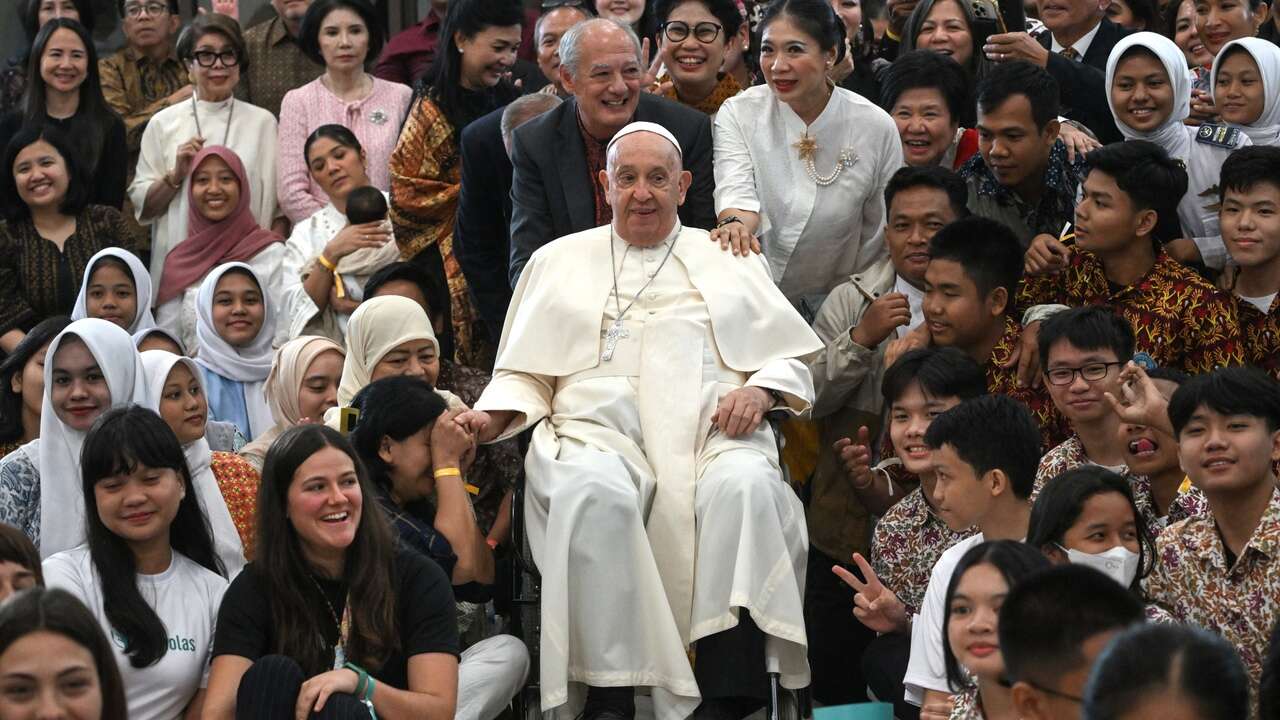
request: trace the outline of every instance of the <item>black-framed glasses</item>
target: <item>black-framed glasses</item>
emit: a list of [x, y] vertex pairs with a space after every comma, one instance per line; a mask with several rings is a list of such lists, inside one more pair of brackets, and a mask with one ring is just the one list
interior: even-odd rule
[[681, 21], [664, 22], [659, 28], [670, 42], [682, 42], [692, 33], [696, 40], [705, 44], [710, 44], [716, 40], [723, 28], [720, 24], [708, 21], [699, 22], [693, 26]]
[[135, 19], [141, 17], [144, 13], [149, 16], [154, 17], [160, 16], [168, 13], [168, 7], [166, 4], [157, 2], [150, 2], [148, 3], [131, 3], [124, 6], [124, 12], [127, 17]]
[[550, 10], [562, 7], [573, 7], [586, 8], [586, 0], [542, 0], [540, 7], [543, 10]]
[[1045, 375], [1049, 383], [1058, 386], [1070, 385], [1077, 375], [1090, 382], [1101, 380], [1106, 377], [1113, 366], [1123, 366], [1125, 362], [1106, 362], [1090, 363], [1077, 368], [1059, 367], [1046, 370]]
[[205, 50], [193, 52], [192, 56], [196, 63], [203, 67], [209, 68], [214, 66], [217, 61], [221, 60], [222, 65], [227, 68], [238, 66], [238, 55], [233, 49], [227, 49], [219, 52]]

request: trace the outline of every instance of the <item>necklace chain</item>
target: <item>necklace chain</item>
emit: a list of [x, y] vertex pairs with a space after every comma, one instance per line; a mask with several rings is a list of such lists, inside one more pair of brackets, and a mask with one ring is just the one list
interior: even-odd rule
[[[613, 275], [613, 287], [617, 317], [613, 324], [621, 329], [624, 317], [653, 281], [656, 276], [662, 269], [672, 253], [678, 237], [678, 232], [676, 237], [669, 243], [667, 251], [657, 268], [643, 285], [625, 309], [621, 308], [618, 284], [619, 280], [619, 268], [616, 259], [616, 255], [612, 236], [610, 242], [611, 268]], [[624, 253], [623, 262], [625, 263], [626, 254]]]
[[[234, 95], [230, 100], [229, 112], [222, 145], [226, 148], [234, 116], [235, 100]], [[201, 126], [198, 111], [198, 107], [196, 94], [194, 92], [191, 97], [192, 105], [192, 112], [196, 127], [198, 136], [205, 140]]]

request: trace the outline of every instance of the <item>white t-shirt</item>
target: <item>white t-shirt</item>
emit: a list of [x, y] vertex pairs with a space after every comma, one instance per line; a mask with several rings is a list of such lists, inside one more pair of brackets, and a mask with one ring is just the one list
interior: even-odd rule
[[906, 701], [917, 706], [922, 706], [925, 689], [951, 694], [952, 690], [948, 687], [943, 641], [943, 622], [945, 614], [945, 596], [952, 575], [960, 560], [969, 549], [983, 542], [983, 535], [978, 533], [949, 547], [934, 565], [919, 612], [914, 618], [912, 628], [910, 658], [904, 681]]
[[135, 669], [123, 651], [124, 642], [109, 624], [103, 606], [102, 591], [86, 544], [52, 555], [43, 562], [46, 585], [66, 590], [82, 601], [97, 618], [103, 630], [111, 640], [124, 685], [129, 717], [133, 720], [172, 720], [180, 718], [195, 693], [206, 685], [218, 608], [228, 584], [227, 580], [174, 551], [169, 569], [157, 575], [137, 575], [140, 593], [156, 612], [167, 630], [169, 649], [155, 665]]

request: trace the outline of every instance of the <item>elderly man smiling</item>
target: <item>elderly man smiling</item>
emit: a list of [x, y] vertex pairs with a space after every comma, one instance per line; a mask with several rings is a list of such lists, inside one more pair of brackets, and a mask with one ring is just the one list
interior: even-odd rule
[[[570, 703], [569, 683], [587, 686], [585, 718], [631, 718], [635, 687], [650, 687], [658, 720], [682, 720], [698, 708], [698, 717], [741, 718], [759, 706], [767, 689], [766, 666], [781, 672], [783, 686], [800, 687], [809, 681], [802, 602], [807, 546], [803, 509], [780, 473], [775, 439], [764, 418], [769, 410], [806, 411], [814, 398], [812, 381], [803, 359], [823, 345], [775, 287], [759, 255], [733, 256], [710, 242], [706, 231], [682, 227], [676, 217], [692, 178], [681, 166], [680, 147], [672, 133], [652, 123], [632, 123], [614, 135], [600, 179], [613, 212], [612, 223], [555, 240], [534, 253], [515, 290], [492, 381], [474, 408], [458, 418], [488, 442], [535, 427], [526, 466], [528, 534], [542, 578], [542, 710]], [[692, 669], [685, 649], [696, 645], [697, 667]]]

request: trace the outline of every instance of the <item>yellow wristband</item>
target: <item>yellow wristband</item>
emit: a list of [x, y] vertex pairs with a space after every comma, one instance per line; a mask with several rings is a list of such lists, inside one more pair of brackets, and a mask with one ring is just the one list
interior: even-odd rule
[[461, 477], [462, 474], [459, 468], [455, 467], [445, 467], [434, 470], [433, 474], [435, 478], [450, 477], [452, 476]]
[[317, 260], [322, 267], [331, 272], [336, 272], [337, 268], [336, 264], [331, 261], [322, 254], [317, 254]]
[[464, 488], [467, 493], [477, 497], [481, 489], [479, 487], [473, 484], [469, 483], [465, 483]]
[[887, 27], [885, 30], [885, 36], [891, 40], [896, 42], [900, 42], [901, 38], [891, 30]]

